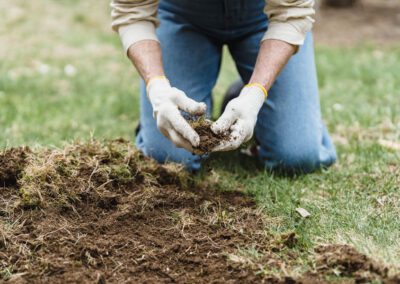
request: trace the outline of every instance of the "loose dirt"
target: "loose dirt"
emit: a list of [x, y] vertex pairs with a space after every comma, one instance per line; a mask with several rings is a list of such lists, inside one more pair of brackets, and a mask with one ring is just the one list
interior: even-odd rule
[[389, 277], [389, 272], [388, 268], [355, 250], [354, 248], [348, 245], [322, 245], [315, 248], [315, 271], [307, 274], [303, 278], [303, 282], [312, 282], [319, 278], [321, 282], [326, 281], [327, 277], [339, 276], [348, 280], [339, 283], [370, 283], [374, 282], [379, 283], [400, 283], [400, 275], [396, 275]]
[[361, 275], [384, 281], [394, 281], [399, 278], [388, 279], [386, 268], [376, 263], [347, 246], [333, 246], [319, 247], [309, 261], [316, 265], [311, 271], [304, 271], [304, 261], [299, 261], [300, 252], [296, 250], [297, 238], [295, 234], [277, 235], [268, 232], [269, 219], [259, 210], [251, 199], [240, 192], [215, 190], [216, 185], [202, 181], [196, 181], [177, 165], [158, 165], [135, 150], [126, 141], [118, 140], [104, 143], [94, 142], [73, 144], [57, 150], [31, 150], [24, 148], [11, 149], [0, 153], [0, 179], [3, 185], [0, 189], [0, 272], [1, 279], [16, 283], [186, 283], [324, 283], [327, 276], [339, 274], [357, 281]]
[[200, 146], [194, 149], [202, 153], [209, 153], [217, 146], [221, 143], [225, 141], [229, 141], [230, 137], [228, 133], [215, 134], [211, 129], [212, 121], [208, 120], [203, 116], [189, 120], [189, 123], [194, 130], [199, 134], [200, 138]]
[[3, 187], [16, 185], [17, 180], [24, 169], [25, 163], [26, 158], [30, 151], [28, 148], [15, 148], [4, 151], [0, 157], [0, 186], [4, 186]]

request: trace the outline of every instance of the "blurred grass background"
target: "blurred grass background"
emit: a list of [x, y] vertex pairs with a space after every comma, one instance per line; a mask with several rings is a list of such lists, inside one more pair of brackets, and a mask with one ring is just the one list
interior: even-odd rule
[[[400, 152], [394, 147], [386, 146], [382, 141], [400, 143], [400, 44], [381, 47], [376, 44], [358, 44], [352, 47], [332, 47], [317, 44], [316, 52], [323, 116], [337, 146], [340, 162], [329, 170], [297, 178], [277, 177], [260, 169], [253, 160], [237, 153], [218, 155], [206, 163], [203, 175], [218, 182], [223, 189], [242, 189], [253, 195], [272, 220], [270, 230], [281, 232], [295, 231], [300, 238], [299, 249], [310, 249], [317, 243], [336, 242], [353, 244], [361, 251], [396, 266], [400, 257]], [[124, 55], [117, 35], [111, 32], [108, 1], [47, 0], [33, 1], [0, 1], [0, 148], [22, 145], [37, 146], [61, 146], [76, 139], [112, 139], [121, 137], [132, 140], [139, 113], [139, 79], [134, 69]], [[220, 78], [213, 93], [218, 106], [224, 92], [237, 74], [229, 55], [225, 54]], [[311, 218], [301, 219], [294, 210], [301, 206], [311, 212]]]

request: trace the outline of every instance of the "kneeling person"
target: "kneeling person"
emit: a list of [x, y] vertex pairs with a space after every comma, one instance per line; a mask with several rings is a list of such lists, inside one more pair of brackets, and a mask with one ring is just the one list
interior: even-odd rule
[[194, 148], [199, 146], [200, 138], [181, 115], [181, 110], [194, 115], [211, 114], [211, 92], [217, 80], [224, 45], [228, 46], [242, 80], [246, 83], [239, 95], [228, 103], [223, 114], [210, 128], [216, 133], [230, 131], [231, 139], [216, 146], [215, 151], [227, 151], [236, 149], [254, 135], [259, 145], [258, 156], [268, 170], [280, 169], [290, 171], [310, 172], [322, 166], [330, 166], [336, 159], [336, 152], [321, 118], [311, 29], [314, 15], [313, 0], [257, 0], [253, 1], [233, 0], [112, 0], [113, 29], [119, 32], [125, 51], [139, 72], [143, 80], [141, 90], [141, 126], [136, 138], [136, 144], [142, 152], [160, 162], [171, 161], [182, 163], [192, 170], [199, 170], [202, 157], [192, 154]]

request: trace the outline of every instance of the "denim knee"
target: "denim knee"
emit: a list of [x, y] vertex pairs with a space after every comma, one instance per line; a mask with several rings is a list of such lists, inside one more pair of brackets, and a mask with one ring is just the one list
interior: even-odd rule
[[286, 173], [310, 173], [316, 170], [321, 166], [320, 155], [320, 143], [298, 143], [294, 144], [290, 143], [281, 143], [278, 147], [274, 149], [269, 151], [268, 157], [265, 161], [265, 165], [267, 169], [280, 171]]

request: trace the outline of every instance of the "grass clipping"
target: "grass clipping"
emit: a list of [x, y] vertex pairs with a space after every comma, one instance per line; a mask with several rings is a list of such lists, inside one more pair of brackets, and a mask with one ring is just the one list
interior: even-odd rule
[[101, 143], [94, 141], [69, 145], [62, 149], [45, 150], [31, 150], [24, 148], [15, 148], [0, 153], [0, 179], [2, 183], [0, 203], [0, 248], [0, 278], [20, 283], [35, 282], [60, 283], [119, 283], [123, 282], [140, 283], [209, 283], [222, 282], [257, 283], [264, 282], [281, 283], [324, 283], [326, 277], [333, 275], [353, 278], [357, 281], [398, 281], [400, 278], [389, 278], [388, 269], [347, 246], [331, 246], [317, 249], [309, 262], [316, 263], [306, 272], [295, 234], [277, 235], [267, 231], [269, 220], [248, 196], [236, 191], [225, 192], [212, 189], [218, 185], [201, 181], [196, 181], [180, 166], [175, 164], [159, 165], [144, 156], [122, 140]]

